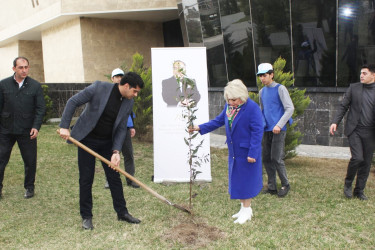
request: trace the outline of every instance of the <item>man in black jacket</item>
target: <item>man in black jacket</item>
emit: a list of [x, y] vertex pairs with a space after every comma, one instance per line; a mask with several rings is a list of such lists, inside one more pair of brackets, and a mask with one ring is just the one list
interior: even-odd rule
[[[338, 125], [348, 110], [349, 110], [345, 126], [344, 134], [348, 137], [349, 144], [352, 156], [349, 162], [344, 187], [344, 195], [348, 198], [352, 198], [353, 195], [361, 200], [369, 199], [364, 195], [364, 191], [371, 167], [372, 158], [375, 147], [375, 74], [375, 65], [364, 65], [361, 69], [360, 82], [351, 84], [345, 94], [342, 102], [330, 127], [330, 133], [333, 135], [336, 130]], [[352, 193], [352, 182], [357, 174], [356, 185]]]
[[40, 83], [28, 76], [29, 70], [29, 62], [27, 58], [23, 57], [17, 57], [13, 62], [13, 67], [14, 75], [0, 81], [0, 112], [1, 116], [0, 125], [0, 198], [2, 194], [3, 182], [5, 168], [9, 160], [13, 146], [17, 142], [24, 162], [25, 174], [24, 186], [26, 190], [24, 197], [29, 198], [34, 197], [34, 185], [36, 172], [37, 154], [37, 138], [43, 119], [45, 112], [45, 103], [42, 89]]

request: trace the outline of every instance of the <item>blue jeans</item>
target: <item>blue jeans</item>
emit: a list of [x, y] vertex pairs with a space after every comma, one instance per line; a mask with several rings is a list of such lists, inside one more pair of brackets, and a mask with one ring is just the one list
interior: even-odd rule
[[[92, 218], [92, 209], [93, 205], [92, 196], [92, 186], [94, 178], [96, 158], [81, 148], [78, 148], [79, 183], [80, 189], [80, 214], [83, 219]], [[124, 197], [123, 188], [119, 173], [112, 169], [102, 161], [102, 165], [108, 181], [113, 202], [113, 206], [118, 215], [123, 215], [128, 213], [126, 206], [126, 202]], [[107, 140], [99, 139], [88, 136], [80, 142], [102, 156], [110, 161], [112, 154], [112, 140]]]
[[282, 131], [281, 130], [279, 134], [275, 134], [271, 131], [266, 131], [263, 136], [262, 147], [262, 159], [267, 173], [268, 179], [268, 190], [277, 190], [276, 177], [276, 171], [281, 181], [281, 185], [285, 186], [289, 185], [285, 164], [284, 162], [285, 152], [284, 153], [285, 143], [286, 131]]

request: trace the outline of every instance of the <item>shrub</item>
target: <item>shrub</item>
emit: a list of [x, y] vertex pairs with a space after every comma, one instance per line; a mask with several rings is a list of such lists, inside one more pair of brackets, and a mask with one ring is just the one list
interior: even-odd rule
[[138, 96], [134, 98], [135, 103], [134, 104], [133, 111], [136, 117], [134, 120], [134, 125], [136, 129], [138, 139], [147, 141], [151, 141], [153, 137], [152, 121], [152, 78], [151, 69], [144, 66], [144, 57], [138, 53], [133, 55], [133, 62], [130, 71], [134, 72], [140, 75], [144, 82], [144, 88], [139, 92]]
[[52, 118], [52, 110], [53, 104], [52, 100], [48, 95], [48, 88], [50, 88], [46, 85], [41, 85], [41, 86], [43, 90], [44, 100], [45, 100], [46, 112], [43, 119], [43, 123], [47, 123], [50, 118]]
[[[287, 125], [287, 130], [285, 142], [285, 158], [291, 158], [296, 156], [295, 149], [301, 142], [302, 133], [295, 129], [298, 123], [296, 118], [303, 114], [310, 102], [310, 98], [307, 96], [305, 96], [305, 89], [301, 89], [293, 87], [294, 80], [293, 78], [293, 74], [289, 72], [283, 72], [286, 62], [286, 60], [280, 57], [275, 61], [273, 65], [274, 71], [274, 81], [283, 85], [288, 89], [291, 98], [295, 109], [293, 115], [293, 125]], [[249, 95], [250, 98], [259, 104], [259, 94], [257, 93], [250, 92]], [[263, 86], [259, 78], [257, 78], [257, 82], [258, 90], [264, 87]]]

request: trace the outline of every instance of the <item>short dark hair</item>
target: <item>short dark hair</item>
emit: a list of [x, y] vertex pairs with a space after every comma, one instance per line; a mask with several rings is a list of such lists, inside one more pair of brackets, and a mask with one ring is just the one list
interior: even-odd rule
[[17, 65], [17, 61], [20, 59], [26, 60], [29, 65], [29, 61], [26, 57], [20, 56], [18, 57], [16, 57], [13, 62], [13, 66], [16, 67]]
[[[272, 70], [269, 70], [266, 72], [262, 74], [257, 74], [257, 76], [268, 74], [269, 74], [269, 75], [274, 73], [275, 72], [271, 69]], [[274, 79], [274, 76], [271, 78]]]
[[375, 73], [375, 64], [366, 64], [362, 66], [361, 69], [367, 68], [371, 73]]
[[138, 85], [141, 89], [144, 87], [144, 83], [142, 79], [137, 73], [133, 72], [127, 72], [122, 78], [120, 82], [120, 85], [124, 85], [127, 83], [129, 84], [130, 88], [136, 88]]

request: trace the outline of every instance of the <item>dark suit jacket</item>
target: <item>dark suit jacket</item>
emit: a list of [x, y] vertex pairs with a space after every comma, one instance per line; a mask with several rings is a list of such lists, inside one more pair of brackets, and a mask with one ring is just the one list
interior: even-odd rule
[[29, 134], [32, 127], [40, 131], [46, 109], [43, 91], [40, 83], [30, 77], [26, 77], [24, 81], [23, 86], [19, 88], [18, 84], [14, 79], [14, 75], [0, 81], [0, 112], [1, 116], [0, 123], [0, 132], [6, 134]]
[[344, 133], [347, 137], [352, 133], [357, 126], [360, 119], [361, 112], [362, 108], [362, 100], [363, 84], [359, 82], [351, 84], [350, 85], [345, 94], [338, 110], [333, 121], [337, 126], [341, 121], [349, 108], [349, 111], [345, 125]]
[[[61, 120], [60, 127], [68, 129], [70, 125], [73, 115], [77, 107], [86, 104], [85, 108], [81, 115], [80, 115], [71, 132], [72, 137], [79, 141], [85, 138], [95, 127], [104, 110], [107, 103], [113, 87], [118, 86], [107, 82], [96, 81], [92, 84], [69, 99], [64, 110]], [[112, 150], [116, 150], [121, 151], [123, 143], [124, 142], [127, 130], [127, 121], [133, 106], [134, 100], [123, 98], [121, 106], [113, 127], [112, 138]]]
[[[174, 76], [171, 77], [162, 81], [162, 96], [164, 101], [167, 105], [168, 106], [177, 106], [177, 105], [180, 100], [180, 96], [184, 94], [182, 92], [180, 89], [176, 79]], [[186, 89], [189, 91], [188, 94], [192, 94], [192, 99], [193, 99], [198, 103], [200, 99], [200, 95], [198, 91], [197, 86], [195, 86], [194, 91], [191, 91], [191, 88]]]

